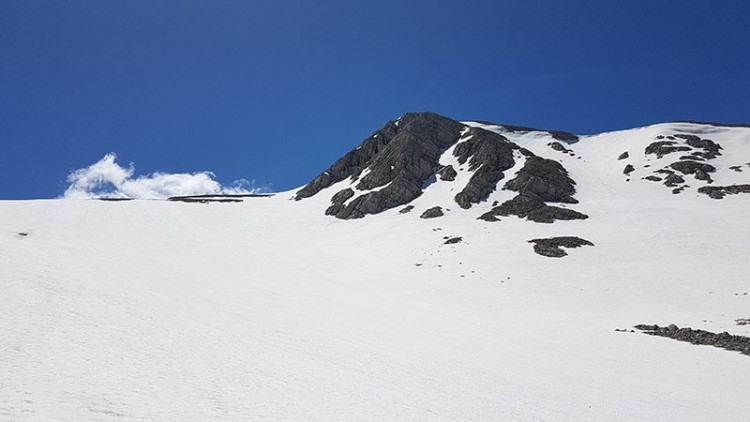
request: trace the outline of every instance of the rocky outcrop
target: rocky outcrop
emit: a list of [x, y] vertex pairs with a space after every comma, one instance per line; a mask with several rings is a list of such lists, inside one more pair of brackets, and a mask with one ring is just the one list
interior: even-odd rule
[[716, 171], [716, 167], [715, 167], [710, 164], [703, 163], [696, 161], [685, 160], [681, 161], [676, 161], [668, 166], [678, 171], [683, 174], [701, 174], [712, 173]]
[[721, 155], [720, 151], [722, 148], [720, 145], [708, 139], [703, 139], [699, 137], [694, 135], [682, 134], [675, 134], [675, 138], [680, 138], [686, 140], [687, 144], [692, 147], [704, 150], [700, 155], [707, 159], [711, 159], [715, 158], [720, 155]]
[[576, 248], [582, 246], [595, 246], [592, 242], [578, 237], [568, 236], [556, 237], [530, 240], [529, 243], [534, 243], [534, 251], [538, 254], [544, 256], [557, 258], [567, 256], [567, 252], [560, 248]]
[[518, 192], [517, 196], [493, 208], [478, 218], [492, 222], [494, 217], [514, 215], [537, 222], [546, 223], [551, 223], [557, 220], [564, 220], [585, 219], [589, 217], [584, 214], [570, 209], [547, 205], [546, 202], [570, 203], [570, 204], [579, 202], [572, 197], [575, 192], [575, 184], [561, 164], [555, 161], [535, 156], [527, 158], [524, 165], [514, 178], [507, 182], [503, 188]]
[[[342, 219], [361, 218], [368, 214], [376, 214], [388, 209], [408, 203], [422, 194], [422, 188], [426, 181], [434, 175], [439, 166], [438, 160], [441, 154], [458, 140], [464, 126], [458, 122], [432, 113], [407, 113], [399, 119], [398, 124], [390, 122], [356, 149], [350, 152], [297, 193], [295, 198], [299, 200], [313, 195], [332, 184], [347, 178], [359, 179], [356, 189], [365, 191], [381, 188], [356, 197], [343, 206], [332, 209], [330, 214]], [[370, 169], [365, 175], [360, 176], [365, 168]]]
[[633, 166], [631, 164], [627, 164], [624, 169], [622, 174], [629, 175], [635, 170]]
[[626, 151], [624, 152], [618, 156], [617, 160], [621, 160], [629, 158], [629, 153]]
[[743, 193], [750, 193], [750, 184], [744, 184], [740, 185], [720, 186], [704, 186], [698, 189], [698, 192], [707, 195], [711, 198], [716, 199], [723, 199], [727, 195], [731, 195]]
[[673, 146], [678, 143], [674, 141], [658, 141], [652, 143], [645, 148], [645, 155], [654, 154], [658, 157], [656, 158], [661, 158], [666, 155], [676, 152], [683, 151], [691, 151], [691, 147], [681, 146]]
[[649, 335], [665, 337], [697, 345], [707, 345], [737, 352], [750, 356], [750, 338], [738, 335], [734, 335], [724, 332], [718, 334], [698, 329], [684, 328], [680, 328], [673, 324], [668, 325], [670, 326], [662, 327], [655, 325], [638, 325], [633, 327]]
[[420, 216], [420, 218], [425, 219], [435, 218], [443, 216], [444, 214], [442, 210], [442, 207], [438, 206], [437, 206], [430, 208], [423, 212]]
[[325, 212], [326, 215], [335, 215], [339, 212], [344, 208], [344, 203], [350, 199], [355, 195], [354, 191], [350, 188], [348, 188], [338, 192], [333, 196], [331, 200], [332, 204]]
[[441, 180], [446, 181], [454, 181], [456, 176], [457, 176], [457, 173], [451, 164], [446, 166], [442, 166], [442, 167], [438, 169], [437, 174], [440, 178]]
[[474, 204], [481, 202], [487, 199], [491, 193], [495, 191], [497, 184], [504, 176], [503, 172], [513, 167], [515, 163], [513, 156], [513, 151], [519, 149], [517, 145], [509, 141], [501, 135], [479, 128], [471, 128], [466, 135], [468, 139], [458, 144], [454, 150], [454, 155], [458, 160], [460, 164], [464, 164], [468, 161], [469, 170], [475, 172], [463, 190], [456, 195], [454, 199], [458, 205], [465, 209], [469, 208]]

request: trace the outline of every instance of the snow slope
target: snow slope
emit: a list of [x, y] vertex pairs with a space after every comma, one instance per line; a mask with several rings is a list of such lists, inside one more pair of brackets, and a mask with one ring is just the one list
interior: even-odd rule
[[[750, 414], [750, 358], [738, 353], [616, 330], [642, 323], [685, 326], [750, 336], [750, 325], [736, 325], [735, 319], [750, 318], [749, 195], [731, 195], [718, 201], [696, 192], [699, 182], [675, 196], [665, 186], [640, 179], [663, 162], [642, 152], [662, 132], [707, 133], [725, 149], [715, 161], [714, 184], [750, 183], [750, 167], [738, 172], [724, 167], [750, 162], [750, 129], [673, 123], [586, 137], [569, 146], [575, 157], [550, 149], [546, 132], [505, 133], [508, 139], [540, 155], [561, 160], [577, 183], [579, 204], [570, 206], [589, 215], [590, 219], [540, 224], [509, 216], [493, 223], [476, 220], [496, 200], [507, 200], [511, 193], [498, 189], [487, 202], [464, 211], [453, 202], [453, 191], [468, 179], [459, 172], [455, 187], [439, 181], [429, 186], [408, 215], [395, 209], [354, 221], [323, 216], [330, 194], [293, 202], [293, 191], [237, 203], [125, 202], [58, 200], [0, 202], [0, 421], [418, 420], [619, 421], [747, 421]], [[527, 241], [534, 238], [575, 234], [596, 244], [569, 251], [570, 256], [555, 260], [535, 254]], [[451, 210], [442, 218], [426, 220], [417, 216], [434, 204]], [[636, 167], [628, 183], [621, 169], [628, 161]], [[445, 236], [462, 236], [461, 244], [443, 245]], [[616, 160], [623, 151], [630, 151], [630, 160]]]

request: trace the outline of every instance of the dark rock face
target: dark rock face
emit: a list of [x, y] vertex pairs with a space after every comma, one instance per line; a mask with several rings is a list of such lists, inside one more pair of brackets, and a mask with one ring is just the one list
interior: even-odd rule
[[410, 212], [414, 207], [413, 205], [408, 205], [399, 211], [400, 214], [405, 214]]
[[674, 187], [685, 182], [684, 178], [680, 176], [673, 173], [667, 176], [664, 180], [664, 184], [669, 187]]
[[487, 221], [497, 221], [496, 216], [504, 216], [515, 215], [521, 218], [526, 218], [529, 220], [540, 223], [552, 223], [557, 220], [566, 220], [587, 219], [588, 216], [577, 211], [545, 204], [538, 196], [528, 195], [519, 195], [511, 200], [504, 202], [478, 218]]
[[461, 242], [462, 241], [462, 237], [453, 237], [448, 239], [443, 243], [446, 244], [456, 244]]
[[538, 196], [543, 201], [569, 203], [578, 203], [572, 196], [575, 192], [575, 183], [568, 175], [567, 171], [559, 162], [535, 156], [527, 158], [525, 164], [518, 173], [516, 177], [512, 179], [505, 184], [505, 188], [517, 192], [522, 195], [531, 194]]
[[691, 148], [684, 146], [672, 146], [678, 143], [677, 142], [671, 141], [658, 141], [648, 145], [645, 149], [645, 155], [653, 154], [657, 154], [657, 158], [661, 158], [665, 155], [675, 152], [682, 151], [691, 151]]
[[533, 239], [528, 242], [530, 243], [534, 243], [534, 250], [537, 254], [548, 257], [553, 257], [557, 258], [566, 256], [569, 254], [560, 247], [575, 248], [586, 245], [591, 246], [595, 246], [592, 242], [578, 237], [566, 236], [564, 237], [558, 237], [539, 239]]
[[408, 203], [422, 194], [422, 187], [427, 180], [434, 175], [439, 165], [438, 161], [440, 156], [446, 149], [457, 141], [464, 126], [458, 122], [432, 113], [407, 113], [400, 118], [398, 124], [390, 122], [372, 136], [364, 141], [361, 146], [347, 154], [297, 193], [296, 199], [302, 199], [313, 195], [332, 184], [350, 177], [357, 178], [366, 167], [371, 171], [360, 178], [357, 188], [361, 190], [369, 190], [387, 185], [381, 189], [358, 196], [346, 205], [331, 211], [331, 215], [344, 219], [361, 218], [368, 214], [375, 214], [394, 207]]
[[573, 151], [568, 149], [558, 142], [552, 142], [547, 144], [547, 145], [554, 150], [559, 151], [565, 153], [571, 152]]
[[680, 328], [673, 324], [666, 327], [661, 327], [657, 325], [638, 325], [633, 327], [649, 335], [665, 337], [671, 338], [680, 341], [688, 342], [697, 345], [707, 345], [733, 351], [737, 351], [743, 354], [750, 356], [750, 337], [734, 335], [724, 332], [718, 334], [698, 329], [684, 328]]
[[380, 129], [363, 141], [361, 145], [355, 149], [349, 152], [336, 162], [324, 172], [311, 181], [296, 194], [295, 199], [298, 200], [313, 196], [321, 190], [328, 187], [349, 177], [358, 176], [364, 168], [368, 166], [375, 155], [391, 142], [399, 131], [399, 127], [393, 121], [389, 121]]
[[716, 169], [712, 165], [695, 161], [684, 160], [675, 162], [669, 165], [672, 169], [676, 170], [684, 174], [696, 174], [696, 172], [700, 171], [704, 173], [713, 173]]
[[618, 160], [621, 160], [629, 158], [629, 153], [626, 151], [624, 152], [618, 156]]
[[658, 182], [662, 180], [662, 178], [657, 176], [651, 175], [644, 177], [645, 180], [653, 181], [654, 182]]
[[549, 223], [559, 220], [585, 219], [589, 217], [579, 212], [563, 208], [548, 205], [544, 202], [578, 203], [572, 196], [575, 192], [575, 183], [568, 175], [566, 171], [559, 162], [535, 156], [528, 157], [524, 165], [514, 178], [505, 184], [505, 188], [519, 193], [516, 197], [496, 207], [478, 218], [488, 221], [494, 221], [489, 217], [514, 215], [537, 222]]
[[504, 171], [512, 168], [515, 164], [512, 152], [520, 147], [510, 142], [503, 136], [489, 131], [477, 128], [471, 128], [467, 134], [471, 137], [457, 145], [453, 152], [462, 166], [468, 161], [470, 171], [475, 171], [465, 188], [455, 196], [455, 200], [462, 208], [467, 209], [475, 204], [486, 200], [495, 189], [497, 184], [504, 176]]
[[420, 216], [420, 218], [427, 219], [431, 218], [435, 218], [443, 216], [444, 214], [442, 210], [442, 207], [438, 206], [437, 206], [430, 208], [423, 212]]
[[673, 136], [678, 138], [685, 139], [688, 145], [692, 147], [705, 150], [701, 154], [704, 158], [709, 159], [713, 159], [717, 156], [721, 155], [720, 151], [722, 148], [720, 145], [708, 139], [702, 139], [698, 136], [685, 134], [677, 134]]
[[723, 199], [726, 195], [730, 195], [744, 193], [750, 193], [750, 184], [744, 184], [742, 185], [718, 186], [704, 186], [698, 189], [698, 192], [707, 195], [713, 199]]
[[332, 204], [325, 212], [326, 215], [335, 215], [339, 212], [344, 208], [344, 203], [353, 197], [355, 193], [352, 189], [348, 188], [338, 192], [333, 196], [331, 200]]
[[437, 172], [441, 180], [446, 181], [453, 181], [457, 175], [457, 173], [451, 164], [446, 166], [442, 166]]
[[565, 142], [571, 144], [579, 141], [579, 137], [572, 133], [563, 131], [555, 130], [547, 131], [554, 139]]
[[631, 164], [627, 164], [624, 169], [623, 172], [623, 174], [628, 175], [634, 171], [635, 170], [633, 166]]

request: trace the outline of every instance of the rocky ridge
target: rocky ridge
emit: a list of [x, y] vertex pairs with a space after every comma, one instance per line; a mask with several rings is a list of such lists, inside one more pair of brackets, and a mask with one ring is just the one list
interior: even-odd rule
[[[516, 197], [494, 206], [479, 218], [486, 221], [497, 221], [499, 216], [513, 215], [533, 221], [548, 223], [558, 220], [585, 219], [586, 215], [570, 209], [547, 205], [551, 203], [575, 204], [575, 182], [569, 176], [567, 171], [559, 162], [538, 156], [498, 133], [478, 127], [471, 127], [457, 121], [432, 113], [406, 113], [396, 121], [390, 121], [296, 193], [295, 200], [301, 200], [316, 195], [332, 186], [349, 180], [348, 186], [335, 192], [325, 213], [341, 219], [360, 218], [408, 204], [422, 195], [427, 187], [434, 183], [454, 183], [459, 173], [453, 164], [444, 162], [446, 151], [452, 147], [452, 158], [464, 170], [464, 165], [471, 176], [452, 199], [460, 208], [467, 209], [484, 202], [498, 189], [516, 192]], [[553, 138], [569, 144], [579, 141], [576, 135], [560, 131], [545, 131]], [[507, 171], [519, 164], [518, 159], [524, 163], [512, 179], [501, 185]], [[535, 129], [516, 126], [502, 126], [510, 132], [529, 132]], [[573, 153], [556, 141], [553, 149]], [[439, 217], [432, 207], [429, 218]]]

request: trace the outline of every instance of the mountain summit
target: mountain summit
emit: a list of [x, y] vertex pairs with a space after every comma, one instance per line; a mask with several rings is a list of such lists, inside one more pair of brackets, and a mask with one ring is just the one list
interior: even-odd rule
[[[738, 185], [714, 186], [711, 174], [718, 173], [734, 183], [733, 173], [740, 172], [750, 158], [731, 154], [735, 161], [727, 163], [721, 168], [713, 164], [723, 151], [722, 145], [708, 137], [727, 138], [732, 143], [750, 131], [742, 126], [726, 126], [690, 122], [655, 125], [648, 128], [581, 137], [564, 131], [542, 131], [526, 127], [478, 122], [460, 122], [432, 113], [406, 113], [395, 121], [390, 121], [297, 192], [294, 199], [300, 200], [317, 195], [328, 195], [331, 204], [324, 213], [343, 219], [360, 218], [409, 204], [421, 196], [448, 186], [452, 201], [439, 200], [441, 209], [454, 205], [467, 210], [476, 206], [484, 211], [477, 217], [487, 221], [496, 221], [498, 217], [514, 215], [538, 222], [552, 223], [556, 220], [586, 219], [587, 215], [568, 206], [580, 203], [576, 196], [576, 182], [570, 172], [596, 177], [612, 190], [626, 189], [624, 184], [633, 180], [635, 185], [643, 181], [663, 184], [677, 194], [691, 188], [714, 198], [748, 189]], [[488, 199], [499, 190], [513, 192], [511, 197], [500, 193], [490, 207]]]

